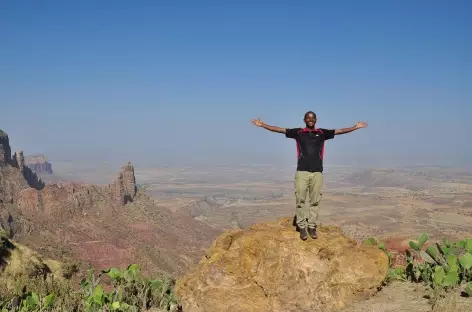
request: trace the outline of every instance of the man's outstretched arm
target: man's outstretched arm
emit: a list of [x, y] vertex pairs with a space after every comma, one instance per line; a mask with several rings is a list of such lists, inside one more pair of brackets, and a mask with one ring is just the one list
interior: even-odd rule
[[264, 123], [261, 119], [253, 119], [251, 122], [255, 125], [259, 127], [261, 127], [270, 131], [280, 133], [286, 133], [286, 128], [283, 128], [275, 126], [268, 125]]
[[368, 125], [368, 123], [366, 122], [357, 122], [356, 125], [351, 127], [345, 128], [336, 129], [335, 132], [336, 135], [345, 134], [345, 133], [349, 133], [356, 130], [367, 127]]

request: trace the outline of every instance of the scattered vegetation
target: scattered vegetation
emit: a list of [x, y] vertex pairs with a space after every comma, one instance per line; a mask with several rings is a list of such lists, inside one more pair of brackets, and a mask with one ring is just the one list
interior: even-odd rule
[[94, 269], [90, 268], [80, 282], [73, 283], [72, 279], [78, 271], [78, 266], [74, 263], [61, 263], [49, 260], [44, 261], [28, 248], [19, 244], [15, 244], [10, 241], [5, 230], [0, 227], [0, 312], [10, 311], [15, 312], [44, 311], [80, 311], [95, 312], [102, 311], [131, 312], [151, 310], [155, 312], [167, 311], [174, 312], [178, 310], [178, 299], [174, 292], [174, 281], [169, 278], [151, 279], [143, 275], [137, 264], [131, 264], [125, 269], [112, 268], [95, 273]]
[[[169, 280], [153, 280], [142, 276], [139, 271], [139, 267], [135, 264], [131, 264], [126, 270], [120, 270], [113, 268], [101, 272], [96, 278], [92, 268], [88, 272], [88, 278], [81, 281], [81, 287], [86, 291], [85, 306], [88, 311], [101, 311], [105, 306], [108, 310], [115, 311], [140, 311], [147, 310], [151, 307], [156, 307], [163, 311], [176, 311], [178, 300], [173, 291], [173, 283]], [[106, 274], [112, 281], [114, 290], [107, 292], [104, 289], [99, 283], [102, 274]]]
[[[173, 291], [173, 281], [169, 279], [149, 279], [141, 274], [138, 265], [132, 264], [125, 269], [112, 268], [95, 273], [92, 268], [87, 271], [87, 276], [80, 281], [80, 287], [75, 289], [68, 280], [63, 281], [47, 280], [40, 278], [16, 281], [12, 290], [10, 286], [11, 281], [0, 280], [0, 286], [3, 290], [0, 296], [0, 312], [9, 311], [27, 312], [32, 311], [86, 311], [90, 312], [101, 311], [115, 311], [120, 312], [128, 311], [132, 312], [139, 311], [178, 311], [178, 299]], [[106, 279], [108, 283], [103, 283]]]
[[409, 241], [409, 249], [405, 249], [406, 262], [405, 266], [398, 265], [394, 267], [391, 260], [392, 256], [383, 243], [378, 243], [375, 238], [370, 238], [364, 241], [364, 244], [371, 245], [375, 245], [386, 252], [389, 258], [389, 272], [386, 281], [387, 283], [393, 280], [399, 280], [425, 284], [428, 288], [432, 289], [436, 293], [446, 292], [463, 286], [464, 291], [464, 295], [472, 297], [472, 239], [466, 239], [456, 242], [449, 242], [446, 238], [441, 242], [426, 244], [429, 238], [427, 233], [422, 233], [417, 240]]

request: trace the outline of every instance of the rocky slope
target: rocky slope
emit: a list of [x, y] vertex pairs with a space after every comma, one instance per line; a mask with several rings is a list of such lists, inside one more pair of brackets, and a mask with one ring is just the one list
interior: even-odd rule
[[10, 237], [50, 258], [68, 261], [75, 261], [92, 265], [99, 269], [111, 266], [125, 266], [132, 262], [139, 263], [145, 272], [152, 273], [163, 271], [173, 274], [179, 274], [185, 271], [189, 265], [195, 264], [203, 254], [205, 249], [218, 234], [216, 230], [188, 216], [173, 212], [157, 205], [153, 200], [137, 189], [133, 166], [130, 162], [123, 166], [113, 182], [105, 186], [74, 183], [45, 185], [25, 164], [22, 151], [9, 156], [10, 147], [7, 134], [2, 134], [0, 159], [0, 224]]
[[196, 269], [178, 280], [176, 291], [182, 302], [183, 311], [188, 312], [271, 312], [338, 311], [357, 301], [367, 298], [375, 294], [388, 273], [388, 259], [385, 253], [374, 246], [366, 246], [344, 236], [338, 227], [320, 227], [318, 240], [301, 241], [290, 218], [284, 218], [277, 222], [270, 222], [257, 224], [246, 230], [228, 230], [218, 237]]
[[69, 278], [69, 273], [73, 272], [66, 264], [56, 261], [47, 259], [43, 259], [41, 255], [27, 247], [20, 244], [9, 240], [4, 237], [0, 237], [0, 280], [17, 280], [23, 278], [29, 278], [50, 276], [57, 280]]

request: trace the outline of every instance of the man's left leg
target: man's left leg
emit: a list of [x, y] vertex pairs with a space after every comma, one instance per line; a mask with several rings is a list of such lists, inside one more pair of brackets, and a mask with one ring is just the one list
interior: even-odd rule
[[319, 203], [321, 199], [322, 193], [323, 180], [323, 176], [321, 172], [314, 172], [310, 178], [309, 183], [309, 198], [308, 221], [308, 233], [313, 239], [317, 238], [316, 230], [319, 211]]

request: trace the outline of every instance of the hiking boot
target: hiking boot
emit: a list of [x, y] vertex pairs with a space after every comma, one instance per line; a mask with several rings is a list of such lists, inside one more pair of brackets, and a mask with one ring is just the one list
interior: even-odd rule
[[317, 237], [316, 229], [314, 228], [308, 228], [308, 232], [311, 238], [313, 239], [317, 239], [318, 235]]
[[300, 228], [300, 237], [304, 242], [308, 237], [308, 236], [306, 228], [302, 228], [301, 230]]

